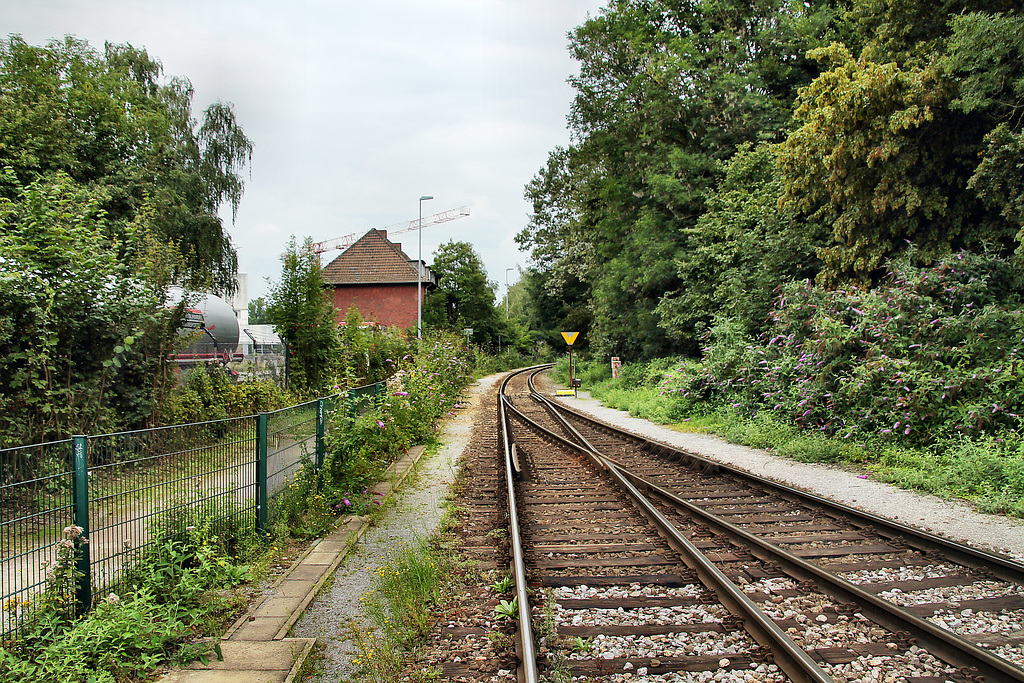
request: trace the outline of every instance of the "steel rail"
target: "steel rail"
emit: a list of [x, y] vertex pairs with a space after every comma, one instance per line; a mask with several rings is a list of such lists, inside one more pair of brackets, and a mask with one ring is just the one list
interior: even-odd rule
[[[641, 444], [645, 451], [650, 452], [655, 447], [660, 453], [675, 456], [684, 464], [696, 464], [705, 472], [721, 470], [760, 489], [769, 489], [787, 500], [817, 507], [827, 515], [873, 530], [890, 539], [902, 537], [910, 547], [923, 552], [938, 550], [948, 558], [965, 566], [988, 571], [1000, 579], [1014, 583], [1024, 584], [1024, 564], [1000, 555], [961, 544], [917, 528], [770, 480], [764, 479], [731, 465], [718, 462], [697, 454], [628, 432], [558, 402], [557, 408]], [[544, 397], [550, 403], [555, 403]]]
[[[1024, 681], [1024, 670], [949, 631], [915, 615], [796, 555], [749, 532], [717, 515], [691, 503], [635, 473], [614, 458], [603, 456], [613, 473], [620, 473], [636, 486], [652, 492], [745, 547], [754, 546], [761, 558], [779, 563], [802, 580], [812, 580], [830, 595], [842, 601], [855, 603], [871, 616], [874, 621], [895, 631], [907, 631], [939, 658], [954, 666], [974, 668], [989, 681]], [[783, 490], [792, 502], [800, 502], [809, 497], [814, 504], [824, 503], [835, 512], [849, 511], [859, 519], [871, 521], [876, 518], [887, 523], [888, 528], [906, 528], [911, 533], [922, 533], [925, 541], [938, 540], [940, 547], [927, 547], [931, 551], [953, 546], [956, 555], [974, 556], [969, 566], [989, 567], [982, 561], [990, 557], [1000, 561], [998, 566], [1016, 571], [1024, 568], [1005, 558], [968, 547], [960, 547], [948, 540], [828, 500], [775, 482], [764, 480], [727, 465], [718, 465], [727, 471], [743, 474], [744, 481]], [[567, 411], [645, 444], [649, 443], [687, 455], [691, 454], [629, 433], [553, 402], [543, 396], [538, 396], [542, 403], [578, 438], [587, 443], [586, 439], [559, 414], [564, 407]], [[694, 454], [695, 460], [712, 465], [719, 464]]]
[[989, 681], [1024, 681], [1024, 670], [960, 637], [956, 634], [908, 612], [895, 604], [877, 596], [781, 547], [771, 543], [639, 476], [612, 462], [611, 471], [622, 475], [634, 485], [653, 493], [679, 509], [685, 510], [691, 517], [748, 548], [753, 546], [754, 554], [764, 560], [776, 562], [787, 569], [787, 574], [801, 580], [810, 579], [827, 593], [840, 601], [856, 603], [874, 621], [896, 632], [907, 631], [931, 652], [953, 666], [974, 668]]
[[799, 683], [835, 683], [833, 679], [769, 617], [735, 584], [665, 517], [620, 473], [596, 450], [578, 444], [536, 423], [510, 404], [509, 411], [532, 429], [542, 432], [552, 439], [585, 455], [601, 469], [607, 470], [618, 485], [630, 498], [638, 508], [659, 530], [674, 549], [679, 552], [685, 564], [696, 572], [702, 583], [717, 595], [722, 604], [742, 622], [747, 633], [758, 643], [770, 651], [775, 663], [793, 681]]
[[516, 589], [516, 599], [518, 603], [518, 624], [520, 651], [520, 664], [517, 678], [520, 683], [539, 683], [540, 679], [531, 619], [532, 614], [528, 597], [525, 563], [525, 554], [523, 550], [515, 496], [514, 480], [520, 473], [518, 460], [508, 427], [506, 387], [513, 377], [530, 369], [528, 368], [508, 375], [500, 386], [497, 403], [497, 415], [502, 434], [509, 517], [509, 534], [513, 557], [513, 572]]

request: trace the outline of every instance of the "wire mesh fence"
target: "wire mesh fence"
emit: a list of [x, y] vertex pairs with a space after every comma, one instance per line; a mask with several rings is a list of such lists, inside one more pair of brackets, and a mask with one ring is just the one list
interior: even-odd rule
[[61, 441], [0, 450], [0, 545], [3, 560], [0, 582], [2, 601], [0, 605], [0, 634], [6, 633], [21, 621], [30, 603], [30, 596], [42, 590], [46, 582], [44, 571], [56, 558], [58, 544], [63, 539], [62, 530], [73, 522], [73, 492], [71, 486], [71, 439]]
[[0, 450], [0, 638], [7, 637], [29, 616], [33, 598], [48, 588], [47, 573], [53, 567], [67, 527], [81, 526], [87, 543], [81, 544], [76, 599], [86, 608], [98, 597], [120, 590], [129, 572], [146, 572], [145, 555], [163, 541], [180, 536], [200, 520], [216, 533], [227, 535], [243, 530], [264, 534], [277, 497], [306, 465], [318, 471], [324, 462], [325, 426], [334, 407], [372, 404], [382, 392], [379, 386], [369, 385], [334, 396], [259, 415], [153, 429], [70, 439], [64, 441]]
[[256, 461], [256, 416], [245, 417], [93, 437], [89, 437], [88, 508], [88, 547], [92, 584], [102, 592], [119, 591], [124, 569], [161, 542], [183, 531], [199, 514], [215, 528], [230, 528], [240, 522], [236, 517], [255, 519]]

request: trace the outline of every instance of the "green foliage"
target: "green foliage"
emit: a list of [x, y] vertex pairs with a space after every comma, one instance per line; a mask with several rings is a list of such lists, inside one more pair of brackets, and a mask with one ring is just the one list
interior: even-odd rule
[[832, 240], [818, 251], [823, 262], [822, 281], [834, 285], [850, 280], [870, 282], [878, 276], [885, 261], [912, 248], [920, 263], [927, 263], [953, 249], [979, 247], [984, 240], [1004, 240], [1013, 236], [1003, 222], [984, 219], [977, 196], [965, 188], [970, 174], [963, 171], [979, 150], [977, 123], [949, 109], [955, 86], [933, 65], [910, 67], [855, 59], [844, 46], [834, 45], [810, 54], [831, 64], [831, 68], [802, 92], [794, 116], [800, 125], [779, 148], [780, 167], [784, 180], [783, 205], [805, 216], [814, 224], [831, 226]]
[[695, 374], [680, 374], [665, 385], [686, 401], [728, 402], [750, 415], [766, 410], [786, 416], [799, 426], [845, 437], [898, 439], [908, 443], [928, 443], [939, 438], [1016, 430], [1024, 403], [1020, 380], [1019, 341], [1024, 331], [1020, 295], [1022, 284], [1015, 268], [1003, 258], [962, 253], [942, 259], [930, 268], [916, 268], [905, 261], [894, 263], [882, 285], [872, 290], [829, 291], [802, 283], [786, 287], [774, 310], [772, 328], [755, 340], [743, 336], [733, 323], [724, 322], [713, 329], [714, 344], [706, 350], [705, 365]]
[[518, 597], [516, 596], [509, 600], [501, 599], [494, 609], [495, 614], [502, 619], [514, 620], [518, 619], [519, 614], [518, 601]]
[[319, 255], [311, 250], [312, 240], [307, 237], [302, 247], [298, 247], [293, 236], [281, 258], [283, 267], [280, 281], [273, 284], [269, 298], [268, 316], [277, 331], [286, 341], [288, 352], [289, 388], [304, 396], [324, 395], [337, 380], [341, 355], [341, 346], [332, 301], [322, 278]]
[[686, 287], [663, 298], [657, 308], [663, 327], [678, 340], [695, 340], [705, 331], [718, 311], [727, 310], [752, 333], [760, 332], [767, 319], [776, 288], [783, 282], [815, 276], [820, 268], [814, 246], [820, 239], [799, 228], [791, 212], [778, 210], [781, 186], [776, 173], [776, 159], [771, 146], [743, 144], [730, 160], [724, 163], [725, 177], [707, 197], [707, 212], [700, 216], [695, 227], [685, 230], [690, 247], [677, 257], [679, 278], [688, 283]]
[[458, 405], [458, 399], [472, 372], [472, 357], [465, 347], [464, 341], [455, 335], [438, 332], [426, 335], [414, 355], [400, 358], [393, 378], [388, 384], [388, 393], [377, 406], [359, 414], [350, 406], [342, 406], [331, 415], [325, 467], [328, 503], [337, 507], [345, 497], [352, 501], [353, 492], [366, 490], [383, 469], [412, 445], [428, 438], [435, 432], [439, 419], [451, 413]]
[[322, 478], [318, 476], [312, 464], [308, 459], [304, 459], [298, 471], [291, 477], [287, 487], [275, 494], [270, 509], [268, 524], [271, 536], [275, 539], [283, 541], [289, 538], [310, 539], [322, 536], [335, 527], [338, 510], [332, 508], [328, 501], [329, 494], [325, 493]]
[[83, 41], [70, 37], [49, 42], [45, 47], [30, 46], [16, 34], [0, 42], [0, 167], [9, 167], [13, 173], [0, 181], [0, 195], [15, 201], [21, 188], [65, 174], [77, 188], [97, 198], [110, 223], [103, 229], [108, 238], [120, 239], [133, 221], [145, 215], [148, 227], [165, 242], [175, 243], [182, 259], [175, 277], [195, 290], [212, 286], [219, 291], [233, 291], [237, 261], [234, 249], [217, 213], [225, 201], [236, 211], [243, 191], [242, 172], [251, 155], [252, 145], [236, 122], [231, 105], [218, 102], [206, 108], [200, 123], [192, 119], [192, 85], [184, 78], [162, 79], [162, 65], [144, 51], [128, 45], [107, 44], [102, 55]]
[[[529, 225], [516, 239], [532, 252], [540, 302], [551, 313], [535, 317], [545, 330], [572, 329], [584, 332], [585, 344], [604, 355], [644, 358], [697, 350], [696, 334], [706, 311], [691, 312], [686, 295], [713, 266], [691, 256], [702, 242], [717, 240], [708, 226], [699, 238], [693, 231], [707, 207], [707, 196], [722, 179], [723, 164], [741, 144], [784, 136], [797, 89], [811, 81], [818, 67], [803, 54], [836, 34], [833, 2], [794, 3], [783, 0], [648, 3], [619, 0], [572, 32], [570, 50], [580, 64], [580, 76], [570, 79], [577, 91], [570, 118], [574, 145], [556, 149], [525, 191], [534, 211]], [[677, 259], [689, 263], [684, 270], [674, 265]], [[666, 298], [677, 305], [658, 306]]]
[[424, 324], [460, 333], [466, 329], [472, 329], [471, 342], [493, 348], [497, 346], [499, 335], [509, 340], [508, 326], [495, 305], [495, 292], [498, 283], [489, 280], [480, 257], [469, 243], [451, 241], [441, 245], [435, 253], [431, 269], [438, 279], [438, 287], [428, 296], [424, 306]]
[[360, 680], [383, 682], [397, 680], [405, 658], [434, 623], [434, 610], [444, 602], [446, 593], [454, 584], [452, 558], [436, 546], [424, 540], [388, 553], [379, 567], [373, 581], [373, 589], [363, 599], [362, 608], [375, 628], [357, 631], [355, 639], [359, 648], [359, 655], [351, 660], [358, 670]]
[[985, 115], [994, 125], [984, 136], [982, 158], [968, 184], [986, 206], [996, 212], [1017, 230], [1016, 242], [1024, 245], [1024, 188], [1019, 171], [1019, 161], [1024, 153], [1024, 129], [1018, 112], [1024, 103], [1024, 37], [1024, 17], [1011, 15], [973, 13], [955, 17], [949, 22], [953, 31], [947, 54], [941, 63], [947, 71], [961, 79], [957, 98], [952, 103], [953, 108], [968, 114]]
[[154, 242], [133, 234], [127, 244], [105, 237], [106, 217], [97, 198], [84, 192], [65, 175], [57, 175], [51, 182], [39, 181], [23, 189], [16, 201], [0, 199], [0, 218], [6, 226], [0, 237], [0, 369], [0, 442], [19, 443], [65, 438], [72, 433], [105, 431], [146, 419], [154, 404], [152, 384], [163, 375], [163, 358], [143, 355], [151, 349], [168, 349], [167, 315], [163, 308], [160, 284], [135, 278], [132, 262], [120, 256], [127, 249], [137, 251], [144, 262]]
[[376, 325], [366, 325], [356, 307], [352, 306], [348, 311], [340, 331], [342, 376], [347, 384], [353, 386], [385, 380], [394, 374], [401, 365], [403, 359], [407, 359], [414, 350], [403, 333], [395, 328], [384, 329]]
[[962, 249], [1010, 254], [1024, 242], [1024, 188], [1019, 173], [1024, 121], [1019, 115], [1024, 92], [1022, 17], [1018, 4], [1007, 0], [817, 2], [645, 2], [617, 0], [571, 33], [570, 51], [580, 63], [570, 121], [573, 145], [555, 149], [525, 191], [534, 213], [517, 240], [535, 261], [524, 279], [531, 297], [530, 323], [552, 342], [558, 330], [581, 330], [582, 349], [632, 359], [699, 353], [698, 340], [723, 310], [753, 336], [767, 328], [770, 303], [781, 285], [810, 277], [831, 287], [877, 286], [890, 259], [907, 254], [921, 267]]
[[506, 352], [499, 355], [491, 355], [477, 351], [474, 365], [475, 369], [475, 376], [482, 377], [540, 363], [543, 359], [533, 356], [529, 356], [519, 353]]
[[249, 380], [236, 382], [217, 364], [196, 367], [187, 371], [165, 404], [164, 424], [179, 424], [212, 421], [232, 417], [240, 417], [278, 409], [287, 405], [291, 397], [270, 380]]
[[[194, 639], [216, 627], [232, 605], [223, 592], [250, 579], [249, 566], [235, 564], [213, 532], [213, 524], [208, 520], [150, 548], [135, 558], [135, 565], [128, 567], [129, 590], [121, 596], [110, 592], [84, 618], [67, 614], [64, 601], [49, 598], [50, 589], [33, 603], [33, 611], [20, 632], [0, 650], [0, 681], [30, 680], [45, 683], [62, 683], [66, 681], [92, 681], [106, 683], [144, 678], [156, 669], [169, 664], [183, 666], [196, 659], [206, 660], [219, 646], [208, 641], [193, 643]], [[78, 553], [62, 554], [50, 572], [56, 577], [70, 577]], [[53, 594], [67, 595], [66, 587]]]
[[248, 308], [248, 318], [250, 324], [270, 324], [270, 321], [267, 309], [268, 305], [267, 301], [261, 296], [249, 301]]
[[236, 255], [217, 212], [224, 201], [236, 208], [242, 192], [241, 172], [252, 150], [227, 103], [208, 107], [199, 125], [192, 117], [192, 88], [185, 79], [162, 80], [161, 65], [141, 49], [109, 44], [101, 55], [84, 42], [70, 37], [38, 48], [13, 35], [0, 44], [0, 240], [0, 445], [64, 438], [72, 433], [117, 431], [156, 423], [172, 383], [167, 359], [179, 342], [174, 332], [179, 312], [165, 310], [167, 286], [174, 283], [229, 292], [235, 286]]

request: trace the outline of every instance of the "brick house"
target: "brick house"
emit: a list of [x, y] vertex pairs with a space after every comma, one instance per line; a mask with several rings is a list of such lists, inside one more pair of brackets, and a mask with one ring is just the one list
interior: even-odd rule
[[322, 272], [325, 282], [333, 291], [333, 300], [338, 321], [342, 323], [351, 305], [356, 306], [364, 320], [405, 329], [416, 326], [417, 320], [418, 265], [422, 270], [423, 297], [437, 284], [434, 276], [423, 263], [412, 259], [402, 251], [401, 245], [389, 241], [385, 230], [371, 229], [326, 266]]

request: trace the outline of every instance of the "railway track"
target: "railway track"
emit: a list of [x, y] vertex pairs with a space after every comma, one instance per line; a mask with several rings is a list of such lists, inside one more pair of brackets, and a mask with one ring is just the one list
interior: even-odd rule
[[529, 601], [531, 621], [520, 627], [521, 680], [562, 675], [616, 680], [901, 681], [1024, 681], [1023, 657], [1024, 566], [852, 510], [623, 432], [575, 413], [569, 416], [530, 390], [526, 374], [507, 379], [499, 404], [509, 465], [510, 515], [519, 527], [521, 604]]

